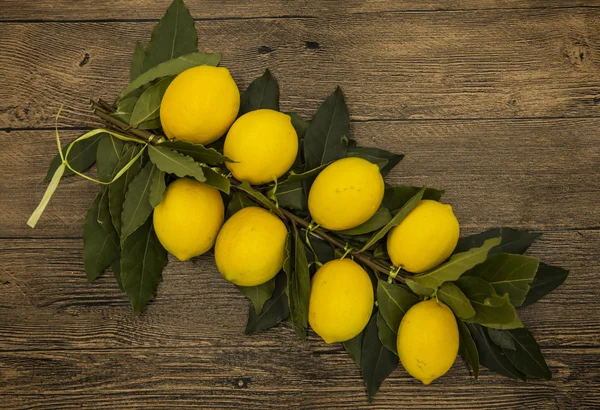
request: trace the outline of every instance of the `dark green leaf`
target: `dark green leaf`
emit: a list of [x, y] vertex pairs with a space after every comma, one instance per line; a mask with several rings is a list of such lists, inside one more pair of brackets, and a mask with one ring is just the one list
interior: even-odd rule
[[502, 348], [503, 352], [509, 361], [519, 370], [528, 376], [547, 380], [551, 380], [552, 374], [546, 363], [544, 358], [536, 341], [532, 334], [525, 328], [504, 331], [514, 340], [515, 350]]
[[312, 247], [312, 250], [316, 253], [315, 257], [319, 262], [323, 264], [333, 259], [334, 259], [334, 250], [332, 246], [327, 242], [319, 238], [309, 234], [308, 239]]
[[515, 346], [514, 339], [510, 335], [509, 330], [502, 330], [491, 328], [487, 328], [487, 332], [491, 340], [498, 346], [505, 349], [515, 350]]
[[348, 156], [352, 156], [359, 157], [366, 159], [372, 162], [371, 158], [381, 159], [385, 160], [385, 163], [381, 162], [380, 171], [384, 177], [404, 158], [404, 154], [395, 154], [378, 148], [364, 147], [359, 147], [355, 146], [348, 148]]
[[451, 282], [446, 282], [441, 285], [437, 292], [438, 298], [444, 303], [450, 307], [456, 316], [462, 319], [468, 319], [473, 317], [476, 313], [469, 300], [458, 286]]
[[246, 180], [240, 184], [235, 186], [237, 190], [238, 189], [245, 192], [253, 198], [257, 202], [263, 206], [267, 208], [278, 216], [283, 218], [283, 215], [280, 210], [276, 207], [274, 203], [272, 202], [266, 197], [261, 193], [253, 188], [251, 186]]
[[287, 112], [286, 114], [290, 116], [292, 121], [292, 124], [295, 129], [299, 139], [303, 139], [306, 131], [310, 124], [310, 121], [306, 121], [301, 118], [297, 113], [293, 112]]
[[383, 228], [373, 234], [367, 243], [361, 248], [361, 252], [367, 250], [386, 235], [388, 231], [399, 224], [420, 202], [425, 191], [425, 187], [419, 191], [407, 202], [404, 205]]
[[338, 86], [333, 94], [328, 97], [319, 108], [306, 131], [304, 138], [304, 153], [307, 169], [312, 169], [335, 160], [343, 158], [346, 156], [350, 122], [348, 110], [341, 90]]
[[213, 148], [208, 148], [200, 144], [194, 144], [183, 141], [166, 141], [160, 144], [160, 147], [169, 148], [194, 159], [195, 161], [212, 165], [219, 165], [228, 162], [232, 162], [231, 160]]
[[303, 242], [299, 235], [298, 230], [294, 227], [294, 234], [288, 234], [288, 238], [286, 242], [286, 260], [284, 264], [284, 269], [287, 275], [287, 286], [288, 304], [290, 312], [290, 317], [292, 325], [300, 339], [304, 342], [306, 341], [306, 331], [308, 324], [308, 309], [310, 294], [310, 279], [308, 263]]
[[302, 182], [294, 182], [296, 183], [286, 184], [282, 186], [278, 186], [275, 196], [280, 206], [286, 208], [299, 211], [306, 210], [308, 209], [307, 197], [304, 194], [304, 190]]
[[274, 278], [260, 285], [254, 286], [237, 286], [238, 290], [245, 296], [250, 300], [254, 308], [256, 314], [260, 314], [266, 301], [271, 298], [275, 289], [276, 280]]
[[111, 268], [114, 274], [117, 283], [119, 287], [123, 292], [124, 290], [121, 278], [121, 274], [120, 259], [116, 259], [111, 265]]
[[241, 95], [239, 116], [243, 115], [251, 111], [261, 109], [269, 109], [279, 111], [279, 95], [280, 95], [278, 83], [267, 68], [262, 76], [254, 80]]
[[372, 217], [368, 220], [362, 224], [353, 228], [337, 232], [341, 234], [354, 236], [355, 235], [361, 235], [369, 233], [381, 228], [392, 220], [392, 215], [388, 208], [380, 207]]
[[523, 254], [541, 234], [528, 232], [528, 231], [504, 227], [502, 228], [494, 228], [481, 233], [462, 238], [460, 238], [454, 252], [455, 253], [463, 252], [471, 248], [481, 246], [486, 239], [498, 237], [502, 238], [500, 245], [491, 250], [489, 254], [507, 253], [518, 254]]
[[226, 194], [230, 194], [230, 180], [213, 169], [208, 167], [202, 167], [203, 172], [206, 179], [205, 183], [213, 187], [218, 189]]
[[246, 196], [240, 192], [235, 192], [232, 197], [232, 198], [227, 207], [226, 214], [226, 218], [228, 219], [234, 214], [243, 208], [248, 207], [255, 206], [255, 203]]
[[190, 53], [177, 58], [172, 59], [159, 64], [149, 69], [132, 81], [126, 89], [120, 96], [121, 100], [135, 90], [159, 78], [177, 75], [190, 68], [203, 65], [213, 66], [217, 66], [220, 61], [221, 53]]
[[[141, 159], [138, 159], [121, 177], [108, 186], [109, 201], [109, 208], [113, 225], [120, 236], [121, 230], [121, 217], [123, 206], [123, 202], [129, 185], [133, 179], [141, 170]], [[140, 149], [137, 145], [129, 146], [127, 150], [120, 159], [116, 166], [116, 170], [120, 170], [138, 154]]]
[[96, 152], [96, 159], [97, 177], [100, 181], [107, 182], [111, 181], [113, 177], [116, 173], [114, 172], [120, 159], [123, 154], [123, 150], [125, 145], [122, 141], [108, 134], [98, 134], [103, 136], [101, 136]]
[[373, 252], [373, 255], [375, 258], [389, 260], [389, 256], [387, 252], [386, 245], [387, 244], [383, 241], [382, 241]]
[[151, 38], [146, 48], [145, 55], [143, 62], [143, 72], [159, 64], [171, 59], [179, 57], [183, 55], [197, 51], [197, 35], [194, 21], [189, 11], [182, 0], [174, 0], [167, 10], [165, 14], [154, 28], [152, 32]]
[[413, 280], [407, 279], [406, 282], [407, 286], [416, 294], [421, 296], [430, 297], [435, 293], [435, 289], [429, 288], [421, 285]]
[[143, 70], [143, 65], [145, 57], [145, 50], [139, 41], [137, 41], [132, 58], [130, 69], [130, 81], [132, 81], [140, 75], [142, 74]]
[[290, 312], [289, 313], [288, 299], [285, 292], [287, 282], [285, 273], [282, 270], [276, 277], [276, 285], [271, 298], [267, 301], [266, 301], [260, 314], [257, 314], [252, 307], [249, 311], [248, 321], [245, 332], [247, 335], [256, 333], [260, 331], [268, 329], [276, 325], [288, 317]]
[[91, 281], [95, 279], [109, 266], [118, 258], [120, 253], [118, 236], [111, 224], [105, 224], [106, 228], [98, 221], [99, 207], [108, 207], [108, 198], [100, 192], [88, 210], [84, 224], [83, 231], [83, 260], [87, 279]]
[[[422, 187], [406, 186], [401, 186], [391, 187], [386, 187], [382, 204], [393, 212], [400, 209], [403, 206], [422, 189]], [[444, 192], [443, 190], [438, 190], [431, 188], [426, 188], [422, 198], [424, 200], [432, 200], [439, 201]]]
[[167, 255], [167, 251], [163, 248], [155, 234], [152, 223], [152, 219], [149, 219], [134, 232], [125, 239], [123, 243], [121, 255], [121, 278], [124, 289], [130, 300], [133, 310], [134, 315], [141, 313], [146, 304], [155, 296], [158, 285], [162, 279], [162, 272], [168, 261]]
[[161, 118], [156, 118], [144, 122], [138, 125], [137, 128], [143, 130], [157, 130], [161, 128], [162, 126], [160, 119]]
[[479, 373], [479, 359], [477, 347], [474, 341], [470, 331], [466, 324], [461, 321], [462, 320], [457, 320], [458, 327], [459, 331], [460, 342], [459, 347], [459, 354], [467, 364], [470, 368], [473, 376], [477, 380]]
[[343, 343], [345, 350], [349, 353], [356, 364], [360, 367], [361, 365], [362, 342], [363, 342], [364, 331], [353, 338]]
[[540, 262], [537, 272], [533, 280], [530, 284], [530, 289], [526, 296], [522, 306], [527, 306], [532, 304], [562, 284], [568, 276], [569, 271], [559, 267], [548, 265], [542, 262]]
[[381, 342], [385, 348], [396, 355], [398, 355], [397, 348], [397, 329], [395, 330], [390, 327], [381, 314], [381, 312], [377, 312], [377, 319], [378, 335]]
[[154, 163], [148, 162], [142, 169], [133, 179], [128, 187], [124, 198], [121, 219], [121, 244], [130, 235], [143, 225], [152, 212], [153, 208], [149, 200], [151, 186], [156, 174], [160, 171]]
[[510, 329], [523, 327], [514, 307], [510, 304], [508, 295], [498, 296], [491, 285], [484, 280], [480, 278], [472, 276], [463, 276], [456, 283], [463, 292], [469, 299], [476, 313], [476, 315], [466, 321], [476, 323], [485, 326], [500, 329]]
[[[131, 115], [139, 97], [139, 95], [135, 95], [138, 93], [131, 93], [128, 97], [117, 100], [117, 108], [116, 112], [112, 113], [111, 116], [120, 120], [128, 124], [130, 124]], [[141, 91], [139, 94], [141, 95]]]
[[323, 164], [319, 166], [308, 171], [292, 170], [286, 179], [278, 184], [278, 187], [282, 187], [293, 184], [298, 181], [302, 181], [316, 177], [323, 169], [329, 165], [328, 162], [327, 164]]
[[398, 366], [399, 359], [395, 354], [384, 347], [379, 338], [377, 323], [377, 315], [373, 315], [370, 320], [364, 331], [364, 335], [361, 354], [361, 368], [363, 377], [366, 383], [368, 396], [370, 402], [382, 383]]
[[[83, 172], [93, 165], [96, 159], [96, 152], [100, 138], [103, 134], [98, 134], [90, 138], [81, 141], [74, 144], [67, 158], [69, 165], [78, 172]], [[45, 179], [46, 183], [50, 181], [56, 170], [62, 163], [60, 155], [56, 154], [49, 166]], [[69, 168], [65, 168], [63, 176], [68, 176], [74, 174]], [[65, 156], [70, 143], [62, 147], [63, 156], [64, 154]]]
[[201, 182], [207, 181], [204, 175], [203, 169], [199, 163], [195, 162], [193, 158], [168, 148], [161, 146], [156, 146], [148, 145], [148, 151], [150, 159], [160, 170], [170, 174], [174, 174], [179, 177], [190, 176]]
[[153, 174], [150, 189], [149, 195], [149, 199], [150, 205], [154, 208], [159, 205], [162, 200], [163, 194], [166, 189], [166, 183], [165, 178], [166, 176], [164, 172], [159, 170]]
[[489, 337], [484, 327], [476, 324], [467, 324], [468, 328], [476, 346], [479, 356], [479, 363], [492, 371], [506, 376], [512, 378], [516, 378], [526, 381], [526, 376], [513, 366], [503, 353], [501, 348], [494, 344]]
[[465, 272], [486, 260], [489, 250], [500, 243], [501, 238], [492, 238], [485, 241], [481, 247], [471, 249], [462, 253], [455, 254], [446, 262], [428, 272], [414, 276], [413, 280], [423, 286], [436, 289], [443, 283], [449, 281], [454, 281], [461, 277]]
[[521, 306], [530, 288], [529, 284], [533, 279], [536, 274], [539, 262], [537, 259], [521, 255], [505, 254], [497, 254], [488, 257], [486, 261], [474, 267], [466, 275], [479, 277], [483, 279], [493, 286], [496, 292], [501, 295], [508, 294], [510, 302], [514, 306]]
[[160, 113], [160, 107], [163, 96], [167, 88], [173, 80], [173, 75], [162, 79], [155, 84], [146, 89], [137, 100], [131, 115], [129, 123], [134, 127], [135, 127], [147, 121], [153, 120], [158, 118]]
[[379, 309], [379, 313], [394, 332], [397, 332], [398, 329], [403, 316], [419, 299], [415, 295], [405, 288], [394, 284], [390, 284], [383, 280], [378, 280], [377, 291], [377, 298]]

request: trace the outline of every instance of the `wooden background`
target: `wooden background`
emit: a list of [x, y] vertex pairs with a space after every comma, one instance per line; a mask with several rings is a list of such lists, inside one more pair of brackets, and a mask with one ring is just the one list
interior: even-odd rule
[[[46, 189], [42, 179], [55, 150], [53, 119], [61, 103], [85, 112], [89, 97], [114, 98], [127, 84], [130, 57], [137, 39], [145, 41], [171, 0], [145, 0], [2, 0], [0, 7], [0, 405], [1, 409], [153, 408], [501, 408], [580, 409], [600, 406], [600, 51], [600, 0], [503, 0], [254, 1], [187, 0], [198, 29], [201, 50], [224, 52], [223, 64], [229, 67], [242, 90], [268, 66], [281, 82], [283, 108], [311, 116], [318, 105], [339, 84], [345, 91], [352, 118], [352, 135], [362, 144], [378, 146], [408, 154], [388, 179], [393, 183], [424, 184], [445, 189], [466, 234], [497, 226], [512, 226], [544, 232], [529, 254], [572, 270], [564, 286], [520, 314], [539, 342], [555, 378], [551, 381], [515, 382], [484, 370], [478, 382], [471, 378], [460, 358], [446, 377], [425, 388], [399, 368], [384, 384], [370, 407], [359, 371], [340, 345], [325, 345], [312, 333], [304, 346], [286, 325], [252, 337], [243, 336], [248, 303], [218, 274], [209, 255], [168, 266], [156, 300], [142, 317], [132, 318], [128, 302], [109, 274], [90, 284], [84, 278], [81, 235], [84, 216], [97, 187], [76, 177], [64, 180], [35, 231], [24, 224]], [[60, 133], [65, 142], [82, 133], [85, 124], [77, 120], [62, 124]]]

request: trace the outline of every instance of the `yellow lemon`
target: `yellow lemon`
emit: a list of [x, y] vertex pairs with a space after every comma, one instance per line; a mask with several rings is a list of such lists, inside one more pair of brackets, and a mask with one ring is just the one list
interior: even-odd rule
[[458, 241], [460, 231], [459, 224], [450, 205], [431, 200], [422, 200], [401, 223], [390, 231], [387, 240], [387, 250], [393, 264], [413, 273], [420, 273], [435, 267], [447, 259], [452, 253]]
[[298, 138], [295, 130], [292, 125], [290, 116], [273, 110], [265, 109], [259, 109], [245, 114], [236, 120], [226, 136], [223, 150], [224, 155], [237, 162], [229, 162], [225, 164], [238, 181], [247, 181], [251, 184], [256, 185], [271, 182], [285, 174], [293, 164], [296, 158], [298, 150]]
[[256, 207], [246, 207], [235, 213], [231, 218], [226, 221], [218, 235], [215, 247], [215, 259], [218, 270], [228, 280], [239, 286], [255, 286], [266, 282], [275, 276], [282, 268], [285, 255], [285, 244], [288, 232], [285, 225], [279, 218], [262, 208]]
[[397, 347], [400, 360], [403, 366], [410, 375], [420, 380], [426, 385], [445, 374], [452, 366], [457, 356], [459, 345], [459, 333], [456, 320], [451, 310], [442, 303], [432, 299], [418, 303], [411, 307], [403, 317], [398, 330]]
[[378, 166], [364, 159], [355, 157], [348, 157], [334, 162], [325, 168], [316, 178], [310, 190], [308, 200], [309, 210], [313, 220], [325, 228], [331, 230], [343, 230], [355, 227], [365, 222], [374, 215], [381, 203], [384, 195], [384, 181]]
[[163, 195], [161, 203], [154, 209], [153, 222], [157, 236], [164, 248], [180, 260], [183, 261], [202, 254], [211, 249], [215, 242], [219, 229], [223, 223], [224, 215], [224, 207], [221, 195], [218, 190], [206, 184], [187, 178], [181, 178], [171, 183]]
[[160, 119], [164, 133], [170, 139], [176, 139], [188, 141], [193, 143], [208, 144], [222, 137], [234, 121], [238, 113], [240, 105], [240, 96], [238, 88], [231, 76], [229, 70], [223, 67], [199, 66], [184, 71], [173, 80], [168, 87], [162, 99], [160, 109]]
[[333, 260], [321, 266], [312, 279], [309, 306], [308, 320], [311, 327], [326, 343], [342, 342], [351, 339], [359, 334], [368, 323], [372, 313], [374, 301], [374, 294], [372, 284], [368, 274], [360, 265], [349, 259]]

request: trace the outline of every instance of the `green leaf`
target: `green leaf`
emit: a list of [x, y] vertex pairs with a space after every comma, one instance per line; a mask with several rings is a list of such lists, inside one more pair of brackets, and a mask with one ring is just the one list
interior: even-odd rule
[[527, 306], [532, 304], [562, 284], [568, 276], [569, 271], [559, 267], [548, 265], [540, 261], [537, 272], [533, 280], [530, 284], [530, 289], [526, 296], [522, 306]]
[[486, 239], [500, 237], [502, 238], [501, 243], [490, 251], [489, 255], [503, 253], [522, 254], [530, 247], [533, 242], [542, 235], [524, 230], [503, 227], [488, 230], [484, 232], [459, 239], [457, 246], [453, 253], [463, 252], [471, 248], [481, 246]]
[[510, 329], [523, 327], [521, 322], [514, 307], [510, 304], [508, 295], [498, 296], [491, 285], [484, 280], [480, 278], [472, 276], [465, 276], [458, 279], [456, 283], [470, 301], [472, 306], [475, 309], [476, 315], [466, 321], [480, 324], [484, 326], [500, 329]]
[[195, 162], [193, 158], [168, 148], [166, 148], [160, 145], [156, 146], [148, 145], [148, 151], [151, 162], [155, 164], [161, 171], [181, 177], [190, 176], [201, 182], [207, 181], [204, 175], [203, 169], [199, 163]]
[[111, 116], [120, 120], [128, 124], [130, 124], [131, 115], [139, 97], [136, 93], [132, 93], [131, 95], [125, 98], [119, 99], [117, 102], [117, 108], [116, 112], [112, 113]]
[[384, 380], [395, 370], [398, 365], [399, 359], [394, 353], [390, 351], [381, 343], [378, 332], [377, 321], [377, 315], [373, 315], [370, 320], [364, 331], [364, 335], [361, 354], [361, 368], [363, 377], [366, 383], [368, 396], [370, 402], [376, 393]]
[[353, 146], [348, 148], [348, 157], [358, 157], [366, 159], [372, 162], [371, 158], [382, 160], [386, 160], [378, 162], [378, 166], [380, 163], [380, 171], [383, 177], [384, 177], [404, 158], [404, 154], [396, 154], [377, 148]]
[[389, 255], [388, 255], [385, 242], [381, 242], [374, 251], [373, 254], [374, 257], [380, 259], [384, 259], [389, 261]]
[[148, 162], [142, 169], [133, 179], [128, 187], [124, 198], [121, 216], [121, 244], [131, 234], [140, 228], [151, 215], [153, 208], [149, 200], [151, 187], [156, 175], [160, 172], [155, 163]]
[[175, 76], [190, 68], [203, 65], [213, 66], [217, 66], [220, 61], [221, 53], [204, 53], [194, 52], [161, 63], [149, 69], [132, 81], [120, 96], [121, 99], [127, 96], [135, 90], [161, 77]]
[[505, 330], [501, 330], [492, 328], [487, 328], [487, 332], [491, 340], [498, 346], [504, 349], [516, 350], [515, 344], [513, 339], [510, 335], [509, 331]]
[[316, 177], [321, 171], [329, 165], [329, 163], [323, 164], [319, 166], [308, 171], [303, 171], [297, 172], [300, 170], [292, 170], [287, 177], [287, 178], [278, 184], [278, 187], [282, 187], [293, 184], [297, 182], [302, 181]]
[[460, 320], [457, 320], [458, 327], [459, 331], [460, 342], [459, 347], [459, 354], [467, 364], [470, 368], [473, 376], [477, 380], [479, 373], [479, 359], [477, 347], [474, 341], [470, 331], [466, 324]]
[[141, 313], [146, 304], [155, 296], [158, 285], [162, 279], [162, 272], [168, 261], [167, 255], [167, 251], [163, 248], [155, 234], [152, 223], [152, 219], [149, 219], [134, 232], [125, 239], [122, 246], [121, 259], [121, 278], [123, 286], [132, 306], [134, 315]]
[[121, 274], [120, 259], [118, 258], [111, 264], [111, 268], [114, 274], [117, 283], [119, 287], [123, 292], [124, 290], [121, 278]]
[[466, 275], [479, 277], [483, 279], [493, 286], [496, 292], [501, 295], [504, 294], [509, 294], [510, 303], [514, 306], [521, 306], [530, 288], [530, 284], [536, 274], [539, 262], [537, 259], [520, 255], [506, 254], [497, 254], [488, 257], [486, 261], [474, 267]]
[[279, 111], [279, 97], [280, 95], [278, 82], [268, 69], [266, 69], [263, 75], [253, 81], [241, 95], [239, 117], [251, 111], [261, 109], [269, 109]]
[[378, 280], [377, 289], [377, 300], [379, 308], [379, 313], [383, 318], [391, 329], [396, 333], [398, 329], [403, 316], [411, 307], [419, 301], [418, 297], [405, 288], [394, 284], [390, 284], [383, 280]]
[[[78, 172], [83, 172], [93, 165], [96, 159], [96, 152], [100, 138], [103, 134], [102, 133], [78, 142], [74, 144], [67, 158], [70, 166]], [[62, 161], [60, 155], [56, 154], [49, 166], [46, 176], [44, 180], [48, 183], [51, 180], [58, 167], [61, 165]], [[65, 168], [63, 176], [68, 176], [74, 174], [69, 168]], [[67, 149], [74, 142], [72, 142], [63, 146], [62, 149], [63, 154], [66, 155]]]
[[334, 248], [327, 242], [317, 237], [312, 234], [308, 234], [308, 239], [312, 248], [311, 250], [314, 250], [314, 256], [316, 260], [323, 264], [333, 259], [334, 259]]
[[143, 62], [143, 72], [159, 64], [171, 59], [197, 51], [197, 35], [194, 21], [189, 11], [182, 0], [174, 0], [167, 10], [165, 14], [154, 28], [152, 32], [151, 38], [146, 48], [145, 55]]
[[[142, 164], [141, 159], [138, 159], [121, 177], [108, 186], [109, 208], [113, 225], [120, 236], [121, 229], [121, 217], [124, 201], [128, 186], [136, 175], [140, 172]], [[128, 163], [139, 153], [140, 147], [136, 145], [128, 146], [126, 151], [119, 160], [115, 169], [120, 170]]]
[[260, 285], [254, 286], [237, 286], [238, 290], [245, 296], [250, 300], [254, 308], [256, 314], [260, 314], [266, 301], [271, 298], [275, 289], [276, 280], [274, 278]]
[[155, 119], [159, 117], [162, 98], [167, 88], [173, 80], [173, 75], [162, 79], [155, 84], [146, 89], [137, 100], [129, 121], [131, 125], [135, 127], [147, 121]]
[[310, 121], [303, 120], [297, 113], [293, 112], [287, 112], [286, 114], [290, 116], [291, 118], [292, 124], [295, 129], [299, 139], [303, 139], [305, 135], [306, 131], [310, 124]]
[[446, 282], [441, 285], [437, 292], [437, 297], [444, 303], [450, 307], [457, 317], [464, 319], [472, 318], [476, 313], [469, 300], [457, 285], [451, 282]]
[[392, 220], [392, 215], [388, 208], [380, 207], [372, 217], [368, 220], [362, 224], [353, 228], [337, 232], [341, 234], [354, 236], [355, 235], [361, 235], [369, 233], [379, 229], [384, 226]]
[[407, 286], [416, 294], [420, 296], [429, 297], [430, 297], [435, 293], [435, 289], [429, 288], [421, 285], [413, 280], [407, 279], [406, 282]]
[[474, 341], [479, 355], [479, 363], [492, 371], [506, 376], [512, 378], [516, 378], [526, 381], [526, 376], [511, 364], [504, 354], [501, 348], [494, 344], [489, 337], [485, 328], [476, 324], [466, 324]]
[[489, 250], [500, 243], [501, 238], [494, 238], [485, 240], [482, 246], [478, 248], [474, 248], [462, 253], [455, 254], [446, 262], [428, 272], [414, 276], [413, 280], [423, 286], [436, 289], [443, 283], [449, 281], [454, 281], [461, 277], [465, 272], [486, 260]]
[[272, 202], [266, 197], [261, 193], [252, 188], [250, 184], [246, 180], [240, 184], [235, 186], [235, 188], [245, 192], [253, 198], [257, 202], [268, 209], [283, 219], [283, 215], [280, 210], [276, 207], [274, 203]]
[[194, 144], [183, 141], [165, 141], [158, 146], [168, 148], [195, 159], [195, 161], [212, 165], [219, 165], [228, 162], [232, 162], [231, 160], [213, 148], [208, 148], [200, 144]]
[[295, 226], [294, 227], [294, 234], [288, 234], [288, 238], [286, 242], [286, 259], [284, 263], [284, 270], [287, 275], [287, 286], [288, 304], [292, 326], [301, 340], [306, 342], [306, 331], [308, 324], [308, 309], [310, 294], [310, 278], [307, 258], [306, 255], [304, 245]]
[[213, 169], [206, 167], [202, 167], [203, 172], [206, 179], [205, 183], [213, 187], [218, 189], [226, 194], [230, 194], [230, 180]]
[[347, 341], [343, 342], [343, 345], [345, 349], [351, 356], [355, 363], [360, 367], [361, 365], [362, 341], [363, 342], [364, 331], [353, 338]]
[[425, 187], [419, 191], [407, 202], [404, 205], [383, 228], [373, 234], [367, 243], [361, 248], [360, 252], [367, 250], [385, 236], [389, 230], [398, 225], [420, 202], [425, 191]]
[[143, 70], [143, 65], [146, 53], [144, 48], [138, 40], [136, 43], [133, 54], [130, 69], [130, 81], [132, 81], [140, 75], [142, 74]]
[[397, 330], [392, 329], [382, 316], [380, 311], [377, 315], [377, 321], [378, 335], [381, 342], [385, 348], [396, 355], [398, 355], [397, 348]]
[[[300, 211], [308, 209], [307, 197], [304, 193], [304, 190], [302, 182], [295, 182], [291, 184], [286, 184], [282, 186], [278, 186], [275, 196], [280, 206], [289, 209]], [[272, 190], [268, 192], [272, 194]]]
[[88, 210], [83, 228], [83, 260], [87, 279], [91, 281], [95, 279], [109, 266], [118, 259], [120, 253], [118, 236], [111, 224], [106, 224], [106, 228], [98, 221], [99, 207], [108, 207], [108, 198], [100, 192]]
[[153, 174], [150, 188], [149, 197], [149, 201], [152, 208], [155, 208], [161, 203], [163, 195], [166, 189], [166, 183], [165, 179], [166, 175], [164, 172], [159, 170]]
[[350, 123], [349, 115], [342, 90], [338, 87], [322, 104], [317, 111], [305, 133], [304, 140], [304, 153], [307, 169], [312, 169], [322, 165], [345, 157], [346, 155]]
[[[401, 208], [422, 189], [422, 187], [406, 186], [395, 186], [397, 187], [386, 186], [385, 192], [382, 204], [393, 212]], [[432, 200], [439, 201], [445, 191], [431, 188], [426, 188], [422, 198], [424, 200]]]
[[137, 126], [138, 129], [143, 130], [157, 130], [161, 128], [162, 126], [162, 122], [161, 124], [160, 118], [156, 118], [149, 120], [142, 123]]
[[247, 335], [256, 333], [260, 331], [268, 329], [276, 325], [288, 317], [290, 312], [289, 313], [288, 299], [285, 292], [287, 282], [285, 273], [282, 271], [275, 278], [276, 282], [275, 289], [271, 298], [265, 302], [262, 310], [260, 314], [257, 314], [253, 308], [249, 310], [248, 321], [245, 331]]
[[101, 136], [96, 152], [96, 159], [97, 177], [99, 181], [110, 182], [116, 173], [114, 171], [123, 153], [125, 144], [120, 140], [106, 133], [100, 134]]
[[519, 370], [528, 376], [548, 380], [552, 380], [552, 374], [546, 363], [544, 358], [536, 341], [532, 334], [525, 328], [503, 331], [511, 337], [514, 342], [515, 349], [508, 349], [502, 348], [503, 352], [510, 362]]
[[235, 192], [232, 197], [232, 198], [227, 207], [226, 214], [226, 219], [228, 219], [234, 214], [243, 208], [248, 207], [255, 206], [255, 203], [246, 196], [240, 192]]

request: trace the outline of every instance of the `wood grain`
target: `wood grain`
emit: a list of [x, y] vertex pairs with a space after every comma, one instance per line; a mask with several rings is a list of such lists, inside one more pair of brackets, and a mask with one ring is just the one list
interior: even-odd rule
[[[323, 19], [303, 18], [199, 21], [197, 25], [202, 50], [223, 51], [223, 65], [229, 67], [242, 90], [268, 66], [281, 81], [284, 109], [312, 113], [323, 99], [339, 84], [345, 90], [353, 120], [563, 117], [587, 117], [600, 115], [600, 24], [600, 9], [491, 10], [456, 13], [407, 13], [400, 17], [393, 13], [353, 15]], [[0, 128], [52, 127], [58, 107], [62, 104], [84, 110], [91, 97], [115, 98], [126, 85], [130, 58], [136, 39], [148, 40], [154, 22], [137, 22], [59, 23], [3, 23], [0, 27], [0, 58], [6, 62], [0, 90]]]

